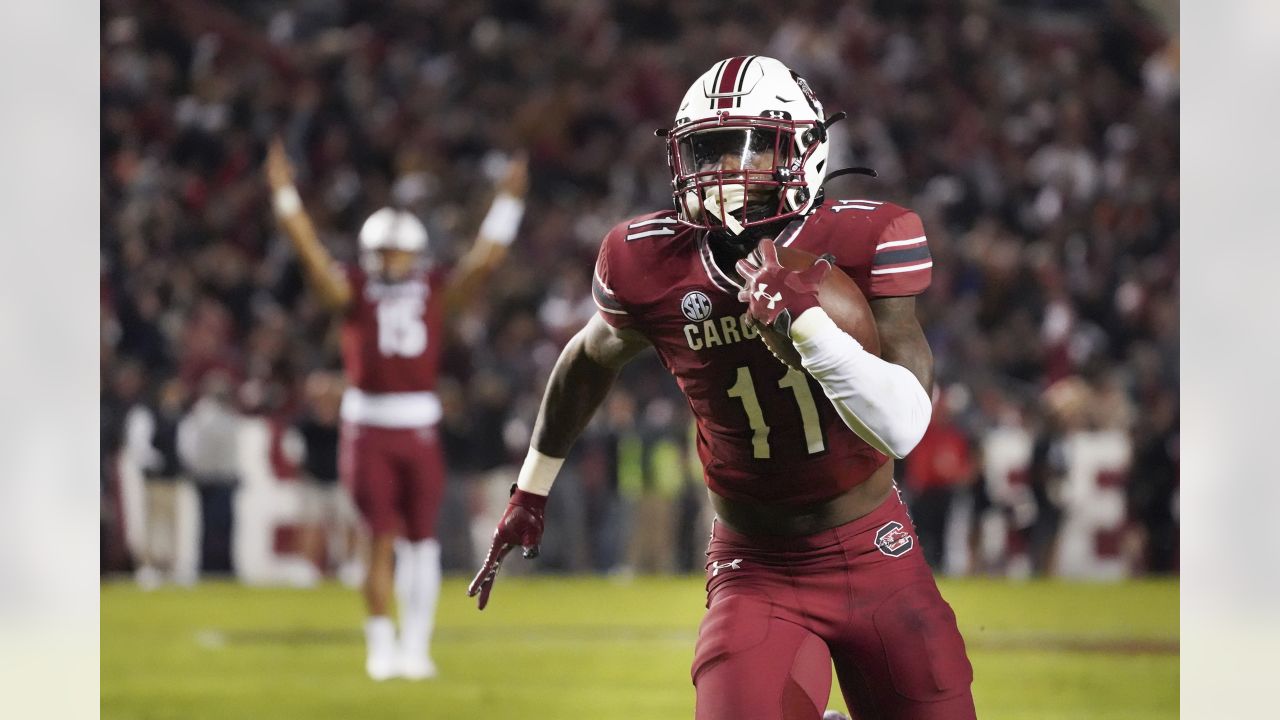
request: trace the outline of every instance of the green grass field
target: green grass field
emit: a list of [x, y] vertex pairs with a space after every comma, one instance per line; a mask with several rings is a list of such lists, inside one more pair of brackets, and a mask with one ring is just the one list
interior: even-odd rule
[[[481, 614], [464, 595], [465, 580], [455, 577], [445, 583], [434, 653], [442, 675], [434, 681], [373, 683], [364, 676], [360, 605], [357, 593], [335, 585], [313, 590], [262, 589], [223, 583], [144, 592], [127, 583], [105, 583], [101, 596], [101, 717], [189, 720], [196, 718], [415, 718], [549, 720], [691, 719], [694, 696], [688, 673], [703, 600], [702, 578], [643, 579], [625, 583], [595, 578], [504, 578], [498, 583], [490, 607]], [[943, 582], [942, 590], [957, 612], [975, 670], [974, 695], [983, 720], [1111, 718], [1129, 720], [1178, 717], [1178, 589], [1176, 581], [1144, 581], [1116, 585], [964, 580]], [[830, 707], [844, 708], [836, 689]]]

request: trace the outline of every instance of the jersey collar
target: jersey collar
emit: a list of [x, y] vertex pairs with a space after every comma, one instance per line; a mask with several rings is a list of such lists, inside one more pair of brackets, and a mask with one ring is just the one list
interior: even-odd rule
[[707, 232], [698, 232], [697, 239], [698, 251], [704, 271], [710, 281], [719, 289], [736, 297], [738, 292], [743, 289], [742, 284], [735, 278], [721, 269], [716, 263], [707, 238]]

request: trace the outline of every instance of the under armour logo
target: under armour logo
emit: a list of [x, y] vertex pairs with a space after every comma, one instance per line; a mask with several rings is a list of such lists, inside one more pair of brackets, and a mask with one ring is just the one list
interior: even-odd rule
[[761, 283], [753, 295], [754, 298], [759, 299], [768, 299], [768, 309], [772, 310], [778, 302], [782, 301], [782, 297], [781, 293], [776, 293], [771, 296], [766, 291], [768, 285], [764, 283]]
[[713, 571], [712, 575], [713, 577], [717, 576], [720, 570], [723, 569], [735, 570], [740, 569], [740, 565], [743, 561], [743, 559], [735, 559], [722, 564], [717, 561], [713, 561], [712, 566]]

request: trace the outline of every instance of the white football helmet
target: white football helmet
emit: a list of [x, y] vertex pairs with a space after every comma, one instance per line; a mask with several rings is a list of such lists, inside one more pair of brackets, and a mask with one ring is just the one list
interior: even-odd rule
[[427, 248], [428, 236], [426, 228], [418, 218], [410, 212], [389, 207], [383, 207], [375, 212], [364, 222], [359, 233], [359, 243], [362, 254], [380, 250], [400, 250], [418, 253], [424, 252]]
[[416, 267], [423, 267], [425, 263], [424, 255], [428, 242], [427, 230], [420, 220], [411, 212], [390, 207], [383, 207], [375, 212], [364, 222], [359, 233], [360, 263], [367, 273], [379, 273], [383, 271], [383, 259], [376, 251], [385, 250], [399, 250], [416, 253], [419, 257], [415, 263]]
[[689, 88], [676, 115], [674, 128], [666, 133], [675, 205], [681, 222], [692, 227], [729, 231], [736, 236], [749, 228], [808, 213], [817, 198], [826, 173], [829, 147], [822, 106], [804, 80], [777, 59], [760, 56], [737, 56], [717, 62]]

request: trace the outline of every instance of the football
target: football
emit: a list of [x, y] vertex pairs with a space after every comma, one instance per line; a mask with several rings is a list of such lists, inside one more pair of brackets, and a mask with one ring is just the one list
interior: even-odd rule
[[[819, 304], [840, 328], [853, 337], [870, 353], [879, 356], [880, 350], [878, 330], [867, 300], [855, 282], [836, 265], [823, 280], [819, 293]], [[791, 367], [802, 370], [801, 358], [789, 338], [767, 327], [759, 326], [760, 337], [779, 360]], [[777, 247], [779, 262], [785, 267], [795, 270], [807, 269], [818, 257], [800, 249], [787, 247]]]

